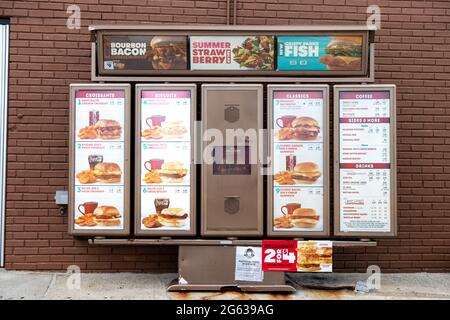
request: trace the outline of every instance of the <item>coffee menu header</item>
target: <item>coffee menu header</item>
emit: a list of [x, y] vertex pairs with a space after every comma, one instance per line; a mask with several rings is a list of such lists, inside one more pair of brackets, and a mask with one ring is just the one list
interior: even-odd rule
[[155, 32], [133, 32], [105, 31], [100, 33], [97, 50], [101, 53], [98, 57], [97, 66], [99, 75], [181, 75], [212, 74], [232, 74], [237, 71], [248, 73], [274, 74], [283, 72], [287, 75], [291, 74], [344, 75], [365, 75], [367, 71], [368, 51], [368, 33], [364, 31], [352, 31], [341, 33], [326, 32], [312, 35], [267, 34], [211, 35], [162, 35]]

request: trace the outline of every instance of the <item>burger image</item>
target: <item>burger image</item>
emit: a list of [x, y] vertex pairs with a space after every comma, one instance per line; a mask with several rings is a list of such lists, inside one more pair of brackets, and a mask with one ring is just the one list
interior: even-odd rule
[[120, 183], [122, 174], [121, 169], [119, 165], [115, 163], [103, 162], [96, 164], [94, 168], [94, 175], [96, 182], [105, 183]]
[[158, 222], [165, 226], [174, 227], [179, 227], [183, 226], [186, 222], [188, 215], [182, 208], [165, 208], [167, 209], [163, 209], [160, 213], [157, 213], [157, 218]]
[[319, 59], [320, 63], [326, 64], [329, 70], [361, 70], [362, 50], [362, 37], [353, 37], [335, 37], [328, 45], [325, 50], [326, 54]]
[[298, 117], [292, 121], [291, 125], [293, 129], [295, 137], [296, 138], [300, 140], [315, 140], [320, 132], [320, 127], [317, 121], [314, 119], [310, 117]]
[[314, 228], [317, 224], [320, 219], [320, 217], [314, 209], [310, 208], [296, 208], [290, 216], [291, 222], [295, 227], [300, 228]]
[[119, 122], [115, 120], [106, 119], [102, 119], [97, 122], [94, 127], [97, 133], [98, 138], [106, 140], [119, 139], [121, 136], [122, 132], [122, 128]]
[[299, 253], [297, 260], [297, 269], [302, 271], [311, 272], [317, 271], [321, 270], [320, 261], [320, 257], [318, 254], [314, 254], [300, 255]]
[[183, 121], [175, 120], [171, 121], [167, 121], [165, 123], [164, 122], [160, 131], [165, 137], [174, 139], [178, 138], [182, 138], [187, 132], [187, 128], [183, 125]]
[[315, 242], [302, 243], [297, 249], [298, 254], [297, 259], [297, 269], [303, 271], [310, 272], [317, 271], [321, 270], [320, 261], [320, 256], [317, 251], [318, 247], [317, 247]]
[[121, 223], [120, 217], [121, 217], [120, 213], [116, 207], [112, 206], [99, 206], [94, 210], [93, 214], [95, 218], [95, 223], [96, 221], [97, 225], [104, 226], [119, 226]]
[[151, 48], [151, 61], [153, 69], [158, 70], [181, 70], [187, 68], [186, 49], [186, 40], [184, 37], [162, 36], [154, 36], [150, 44]]
[[320, 258], [320, 262], [325, 264], [331, 264], [332, 262], [332, 248], [328, 247], [319, 247], [317, 250], [318, 255], [319, 253]]
[[158, 174], [162, 181], [162, 182], [171, 183], [181, 183], [184, 181], [184, 177], [186, 176], [188, 171], [185, 168], [183, 163], [179, 162], [166, 162], [161, 165], [161, 169], [156, 170]]
[[304, 162], [296, 164], [292, 172], [292, 178], [296, 183], [307, 184], [311, 184], [315, 182], [321, 175], [321, 172], [319, 167], [316, 163], [312, 162]]

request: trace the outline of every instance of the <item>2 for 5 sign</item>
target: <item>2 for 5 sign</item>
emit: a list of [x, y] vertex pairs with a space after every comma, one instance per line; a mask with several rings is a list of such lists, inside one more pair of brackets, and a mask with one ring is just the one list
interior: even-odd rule
[[296, 264], [297, 258], [297, 241], [279, 240], [264, 240], [262, 243], [262, 271], [276, 271], [293, 272], [297, 272], [297, 268]]

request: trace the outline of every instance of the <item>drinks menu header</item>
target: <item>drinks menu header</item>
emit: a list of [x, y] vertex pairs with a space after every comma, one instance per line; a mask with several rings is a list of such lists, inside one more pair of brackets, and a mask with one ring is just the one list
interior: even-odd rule
[[391, 181], [393, 173], [391, 171], [391, 117], [392, 99], [390, 91], [380, 89], [372, 91], [346, 91], [342, 88], [338, 96], [339, 102], [339, 212], [340, 232], [389, 233], [392, 228], [391, 222], [392, 206], [395, 199], [391, 199]]

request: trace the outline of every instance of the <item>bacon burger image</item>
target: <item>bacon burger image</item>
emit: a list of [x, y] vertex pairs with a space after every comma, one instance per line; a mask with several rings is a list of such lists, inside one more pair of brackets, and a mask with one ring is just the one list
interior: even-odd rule
[[321, 172], [319, 167], [316, 163], [312, 162], [304, 162], [296, 164], [292, 172], [291, 177], [296, 183], [303, 184], [311, 184], [315, 182], [321, 175]]
[[306, 228], [308, 229], [313, 228], [316, 226], [320, 219], [320, 217], [314, 209], [310, 208], [296, 208], [290, 216], [290, 222], [295, 226], [293, 227], [302, 228]]
[[311, 272], [317, 271], [321, 270], [320, 260], [320, 256], [317, 254], [310, 254], [308, 255], [299, 255], [297, 259], [297, 269], [302, 271]]
[[325, 264], [331, 264], [332, 262], [332, 248], [328, 247], [319, 247], [317, 250], [318, 255], [319, 253], [320, 258], [320, 262]]
[[298, 255], [297, 260], [297, 270], [301, 271], [312, 272], [321, 270], [320, 256], [317, 251], [317, 247], [315, 242], [304, 243], [297, 248]]
[[102, 119], [97, 122], [94, 127], [97, 133], [97, 137], [100, 139], [106, 140], [110, 140], [119, 139], [121, 136], [122, 132], [122, 128], [119, 122], [115, 120], [106, 119]]
[[120, 183], [121, 179], [122, 172], [120, 167], [119, 165], [115, 163], [106, 162], [102, 162], [97, 164], [96, 164], [94, 168], [94, 172], [95, 181], [101, 183]]
[[318, 136], [320, 132], [320, 127], [317, 121], [310, 117], [298, 117], [292, 121], [291, 125], [293, 129], [294, 137], [299, 140], [304, 140], [308, 141], [311, 140], [315, 140]]
[[330, 42], [325, 50], [326, 54], [319, 59], [320, 63], [327, 65], [328, 70], [361, 70], [362, 52], [362, 37], [350, 37], [336, 37]]
[[184, 177], [186, 176], [188, 171], [187, 170], [182, 162], [166, 162], [161, 165], [161, 169], [155, 170], [163, 182], [170, 183], [181, 183], [184, 181]]
[[153, 69], [158, 70], [182, 70], [187, 68], [187, 58], [186, 54], [187, 50], [186, 45], [186, 40], [184, 37], [162, 36], [154, 36], [150, 44], [151, 48], [151, 61]]
[[100, 226], [119, 226], [121, 223], [120, 217], [121, 217], [119, 210], [116, 207], [112, 206], [99, 206], [94, 210], [93, 215], [96, 223]]
[[157, 221], [163, 225], [163, 226], [176, 227], [182, 227], [186, 222], [188, 215], [182, 208], [165, 208], [167, 209], [163, 209], [160, 213], [157, 213]]

